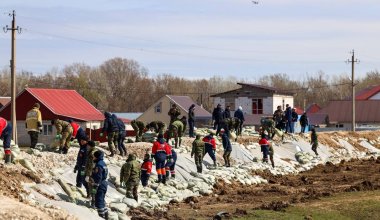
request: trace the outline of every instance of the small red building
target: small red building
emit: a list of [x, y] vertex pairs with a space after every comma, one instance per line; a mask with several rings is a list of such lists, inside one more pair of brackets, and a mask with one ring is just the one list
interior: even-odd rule
[[[27, 112], [31, 109], [36, 102], [40, 103], [40, 109], [43, 121], [43, 131], [39, 138], [39, 143], [49, 144], [54, 141], [55, 129], [51, 124], [51, 119], [72, 119], [80, 124], [82, 128], [97, 129], [101, 127], [104, 117], [102, 113], [98, 110], [78, 93], [74, 90], [54, 89], [26, 88], [16, 96], [16, 114], [17, 124], [18, 142], [20, 146], [30, 146], [30, 138], [25, 129], [25, 121]], [[7, 103], [0, 111], [0, 116], [8, 120], [11, 119], [10, 115], [11, 109], [10, 103]]]

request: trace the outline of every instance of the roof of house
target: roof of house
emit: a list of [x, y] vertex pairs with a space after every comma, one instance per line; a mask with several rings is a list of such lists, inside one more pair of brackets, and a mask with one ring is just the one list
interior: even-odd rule
[[120, 112], [118, 113], [112, 113], [115, 114], [117, 117], [126, 119], [131, 120], [132, 120], [136, 119], [144, 113], [138, 112], [130, 112], [122, 113], [124, 112]]
[[301, 108], [297, 106], [295, 107], [294, 107], [296, 111], [296, 112], [298, 115], [302, 115], [304, 112], [305, 111]]
[[312, 104], [307, 107], [305, 112], [308, 114], [312, 114], [316, 113], [322, 109], [318, 104], [314, 103]]
[[[243, 86], [247, 86], [261, 89], [266, 90], [272, 93], [279, 94], [290, 95], [294, 95], [294, 93], [287, 91], [278, 89], [273, 87], [261, 85], [245, 83], [240, 83], [240, 82], [236, 84]], [[213, 97], [218, 97], [220, 95], [231, 92], [239, 90], [240, 89], [236, 89], [232, 90], [216, 94], [210, 96]]]
[[307, 115], [309, 122], [310, 125], [317, 125], [326, 124], [326, 118], [327, 114], [315, 113], [311, 113], [313, 114], [307, 114]]
[[11, 97], [0, 97], [0, 104], [1, 106], [5, 106], [7, 104], [11, 101]]
[[356, 93], [356, 100], [368, 100], [373, 96], [380, 92], [380, 85], [376, 85], [378, 86], [372, 86], [364, 89]]
[[57, 115], [80, 120], [86, 121], [103, 120], [104, 118], [103, 114], [98, 110], [77, 92], [74, 90], [52, 89], [30, 88], [26, 88], [23, 92], [27, 91], [37, 99], [42, 104], [52, 112]]
[[[352, 121], [352, 102], [347, 100], [343, 100], [339, 101], [331, 101], [325, 108], [321, 109], [318, 113], [323, 114], [327, 114], [329, 117], [329, 121], [332, 122], [346, 123]], [[362, 101], [360, 100], [355, 102], [356, 106], [355, 108], [356, 112], [355, 116], [356, 118], [356, 122], [363, 123], [380, 123], [380, 116], [379, 112], [380, 106], [380, 100], [366, 100]]]
[[195, 105], [195, 109], [194, 110], [195, 116], [200, 118], [205, 117], [211, 117], [211, 113], [210, 113], [202, 107], [200, 106], [196, 103], [188, 96], [181, 96], [165, 95], [180, 107], [187, 112], [188, 112], [189, 107], [193, 104]]

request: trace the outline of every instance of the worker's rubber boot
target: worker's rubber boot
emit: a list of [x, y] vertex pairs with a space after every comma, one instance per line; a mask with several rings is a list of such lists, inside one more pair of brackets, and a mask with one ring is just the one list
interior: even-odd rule
[[64, 147], [62, 150], [62, 154], [67, 154], [68, 152], [68, 148]]
[[175, 174], [171, 174], [171, 178], [174, 179], [175, 179]]
[[109, 219], [109, 215], [108, 210], [104, 215], [104, 219], [107, 220]]
[[114, 150], [111, 150], [111, 155], [110, 153], [109, 157], [113, 157], [115, 154]]
[[166, 176], [163, 175], [162, 180], [162, 182], [165, 186], [166, 184]]
[[216, 161], [213, 161], [213, 167], [216, 168], [217, 166]]
[[169, 177], [170, 173], [168, 169], [166, 172], [166, 177], [170, 178]]
[[180, 147], [182, 142], [182, 140], [183, 139], [179, 138], [179, 142], [178, 147]]
[[12, 154], [6, 154], [5, 157], [5, 162], [6, 164], [10, 164], [12, 162], [11, 155]]
[[134, 199], [137, 203], [138, 201], [138, 196], [134, 196]]

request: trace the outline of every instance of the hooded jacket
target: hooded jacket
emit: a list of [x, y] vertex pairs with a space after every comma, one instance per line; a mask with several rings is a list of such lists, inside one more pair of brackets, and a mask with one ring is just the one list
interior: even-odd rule
[[136, 156], [133, 154], [129, 154], [128, 159], [127, 159], [125, 164], [122, 167], [120, 173], [120, 183], [124, 183], [122, 182], [129, 183], [133, 183], [138, 184], [140, 180], [141, 171], [140, 168], [140, 163], [136, 160]]
[[111, 113], [107, 112], [104, 113], [105, 118], [103, 127], [102, 132], [102, 133], [106, 132], [110, 133], [114, 132], [118, 132], [119, 130], [118, 124], [117, 122], [117, 118], [113, 117], [112, 117]]
[[108, 173], [108, 169], [103, 159], [104, 159], [104, 153], [102, 152], [101, 151], [99, 157], [94, 160], [95, 164], [95, 166], [92, 173], [92, 180], [94, 181], [94, 185], [97, 186], [98, 186], [107, 182], [106, 181]]

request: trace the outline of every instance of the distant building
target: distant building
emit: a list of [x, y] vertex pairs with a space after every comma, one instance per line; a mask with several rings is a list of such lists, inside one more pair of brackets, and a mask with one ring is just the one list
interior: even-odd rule
[[11, 97], [0, 97], [0, 109], [10, 102], [11, 101]]
[[170, 121], [170, 117], [169, 117], [168, 113], [170, 109], [173, 104], [177, 104], [181, 112], [181, 116], [180, 117], [184, 116], [188, 117], [188, 111], [189, 107], [193, 104], [196, 106], [194, 111], [195, 115], [195, 126], [200, 126], [210, 124], [212, 117], [210, 113], [202, 107], [197, 104], [188, 96], [181, 96], [165, 95], [148, 108], [142, 115], [136, 119], [139, 120], [145, 123], [145, 124], [157, 120], [162, 121], [168, 125]]
[[248, 125], [259, 125], [262, 116], [272, 116], [277, 107], [277, 106], [281, 106], [284, 110], [287, 103], [292, 107], [294, 106], [294, 102], [293, 93], [281, 90], [271, 87], [252, 84], [240, 83], [236, 83], [241, 86], [241, 88], [224, 92], [210, 96], [214, 98], [214, 106], [216, 107], [217, 104], [221, 104], [223, 109], [228, 105], [231, 107], [232, 113], [240, 106], [242, 106], [246, 121], [245, 124]]
[[[21, 146], [30, 146], [30, 138], [26, 131], [25, 124], [26, 115], [36, 102], [40, 103], [40, 110], [42, 114], [43, 124], [43, 131], [39, 138], [39, 142], [49, 144], [53, 141], [56, 133], [55, 127], [51, 125], [51, 120], [56, 118], [65, 120], [68, 119], [72, 119], [80, 124], [82, 128], [87, 128], [96, 129], [100, 128], [104, 118], [103, 114], [92, 105], [77, 92], [73, 90], [54, 89], [26, 88], [16, 96], [16, 113], [18, 137], [18, 144]], [[11, 119], [10, 115], [11, 109], [9, 103], [0, 110], [0, 116], [8, 120]]]

